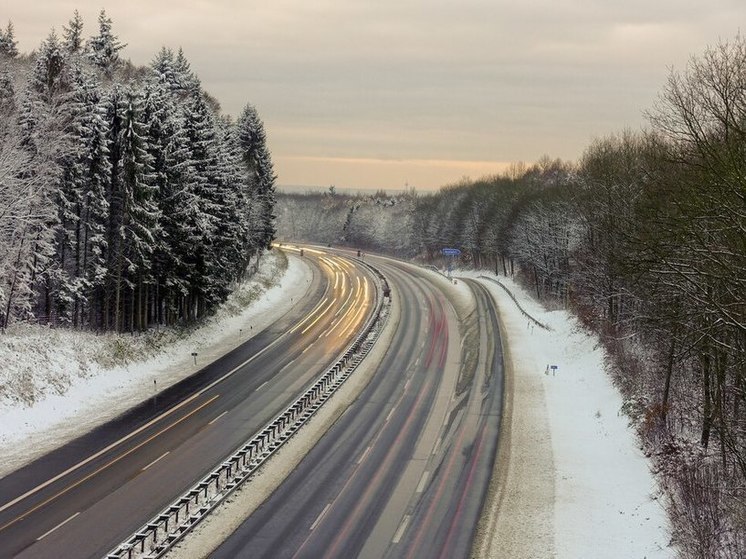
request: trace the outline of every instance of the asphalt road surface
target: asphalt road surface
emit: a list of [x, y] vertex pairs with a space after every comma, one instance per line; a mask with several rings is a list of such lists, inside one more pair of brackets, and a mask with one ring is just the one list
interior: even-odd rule
[[312, 262], [315, 270], [308, 296], [274, 324], [216, 362], [131, 411], [0, 480], [0, 557], [43, 558], [102, 557], [255, 433], [294, 398], [346, 348], [374, 308], [374, 286], [370, 271], [348, 258], [306, 249], [304, 258]]
[[393, 260], [368, 257], [387, 277], [402, 310], [396, 335], [373, 378], [361, 394], [276, 491], [210, 556], [216, 559], [253, 558], [376, 558], [385, 557], [454, 559], [469, 555], [494, 463], [499, 432], [503, 387], [502, 351], [494, 306], [486, 290], [474, 281], [466, 283], [473, 293], [472, 309], [456, 309], [431, 274]]

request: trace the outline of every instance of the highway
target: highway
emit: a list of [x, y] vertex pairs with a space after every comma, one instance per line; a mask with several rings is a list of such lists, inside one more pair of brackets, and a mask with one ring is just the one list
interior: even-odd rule
[[127, 413], [0, 480], [0, 557], [47, 558], [102, 557], [246, 440], [295, 397], [345, 349], [372, 311], [375, 293], [371, 272], [348, 258], [306, 248], [304, 258], [313, 264], [314, 274], [307, 296], [284, 316], [227, 355]]
[[445, 280], [434, 278], [432, 273], [388, 259], [368, 258], [387, 278], [401, 313], [395, 337], [368, 386], [274, 493], [210, 556], [219, 559], [242, 557], [265, 558], [453, 558], [468, 557], [493, 468], [500, 425], [503, 387], [502, 351], [494, 306], [487, 291], [476, 282], [467, 282], [472, 295], [469, 305], [446, 297]]

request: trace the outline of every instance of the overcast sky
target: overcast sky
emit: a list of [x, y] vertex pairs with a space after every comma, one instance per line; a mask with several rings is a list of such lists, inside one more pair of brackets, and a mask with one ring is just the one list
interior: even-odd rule
[[86, 37], [97, 32], [97, 15], [102, 7], [113, 20], [115, 33], [129, 46], [122, 53], [137, 64], [148, 64], [160, 46], [182, 47], [206, 89], [219, 99], [225, 112], [237, 115], [247, 101], [255, 105], [264, 119], [280, 184], [378, 188], [432, 188], [469, 176], [473, 178], [500, 171], [508, 161], [534, 161], [544, 154], [575, 161], [592, 139], [626, 128], [639, 129], [644, 125], [643, 110], [651, 106], [672, 67], [680, 69], [707, 46], [734, 37], [746, 22], [746, 0], [129, 0], [117, 2], [78, 0], [0, 0], [0, 19], [12, 19], [21, 51], [34, 50], [53, 26], [59, 33], [77, 7], [84, 19]]

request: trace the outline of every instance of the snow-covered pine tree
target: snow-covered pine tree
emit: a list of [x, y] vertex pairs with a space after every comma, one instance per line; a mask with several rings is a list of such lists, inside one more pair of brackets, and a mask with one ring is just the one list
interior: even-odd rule
[[108, 206], [105, 196], [105, 186], [109, 173], [105, 134], [106, 130], [100, 107], [101, 95], [97, 81], [77, 62], [73, 70], [71, 99], [69, 105], [70, 122], [68, 135], [70, 139], [71, 148], [65, 161], [59, 196], [62, 203], [58, 209], [61, 228], [59, 252], [64, 277], [60, 287], [60, 312], [75, 326], [97, 323], [98, 313], [94, 312], [95, 292], [101, 288], [105, 270], [102, 258], [104, 235]]
[[131, 90], [128, 93], [128, 102], [125, 114], [125, 127], [123, 136], [121, 177], [120, 181], [124, 188], [125, 200], [124, 231], [124, 255], [126, 267], [126, 284], [129, 289], [128, 298], [128, 307], [125, 313], [129, 320], [123, 327], [130, 331], [142, 331], [147, 327], [148, 305], [148, 291], [154, 280], [151, 270], [151, 259], [157, 235], [159, 216], [156, 198], [157, 190], [153, 174], [152, 158], [149, 153], [142, 120], [142, 98], [138, 92]]
[[0, 73], [0, 141], [7, 132], [13, 116], [16, 110], [15, 89], [11, 75], [7, 69], [3, 69]]
[[154, 305], [152, 319], [160, 323], [171, 323], [181, 320], [186, 320], [185, 305], [194, 277], [195, 264], [193, 254], [195, 244], [202, 241], [197, 229], [199, 221], [199, 201], [195, 193], [191, 157], [183, 122], [171, 92], [171, 86], [162, 74], [156, 74], [156, 81], [147, 85], [144, 92], [143, 119], [149, 152], [153, 159], [153, 173], [157, 189], [157, 198], [160, 220], [153, 258], [153, 273], [156, 279], [155, 292], [151, 294]]
[[32, 181], [36, 195], [38, 216], [30, 230], [31, 238], [31, 255], [28, 267], [31, 271], [32, 288], [36, 294], [36, 300], [33, 310], [37, 315], [52, 323], [57, 320], [58, 300], [61, 285], [66, 282], [64, 262], [67, 262], [66, 245], [60, 218], [68, 208], [66, 199], [59, 186], [71, 148], [68, 135], [70, 119], [69, 104], [69, 70], [65, 54], [53, 29], [39, 49], [33, 68], [29, 75], [25, 96], [19, 116], [22, 145], [32, 154], [32, 167], [27, 178]]
[[219, 153], [214, 114], [210, 108], [201, 89], [195, 87], [191, 93], [189, 102], [185, 107], [185, 129], [191, 153], [191, 166], [193, 174], [193, 189], [199, 201], [198, 243], [195, 248], [195, 281], [192, 285], [193, 291], [190, 307], [190, 319], [202, 315], [227, 295], [230, 278], [224, 257], [224, 244], [225, 190], [219, 171]]
[[169, 48], [163, 46], [156, 55], [151, 63], [151, 67], [155, 73], [157, 80], [165, 85], [170, 92], [177, 93], [181, 91], [181, 87], [179, 77], [175, 65], [174, 52]]
[[87, 46], [89, 58], [93, 64], [100, 68], [109, 78], [120, 62], [119, 53], [126, 45], [119, 42], [119, 38], [112, 33], [112, 20], [106, 15], [105, 10], [101, 10], [98, 18], [99, 26], [99, 33], [89, 39]]
[[250, 201], [246, 196], [245, 188], [246, 178], [242, 163], [241, 155], [235, 135], [236, 131], [229, 117], [216, 118], [216, 131], [218, 135], [218, 183], [222, 192], [222, 217], [224, 226], [222, 230], [222, 258], [231, 279], [238, 280], [243, 276], [249, 260], [247, 256], [252, 254], [252, 247], [244, 243], [250, 243], [250, 230], [251, 224], [245, 219], [246, 209], [250, 207]]
[[136, 93], [117, 84], [111, 91], [106, 102], [109, 128], [108, 147], [111, 170], [108, 195], [110, 209], [107, 227], [107, 278], [104, 296], [104, 322], [108, 328], [120, 331], [140, 329], [146, 327], [147, 305], [147, 286], [151, 284], [150, 263], [158, 220], [151, 157], [147, 151], [140, 118], [141, 100]]
[[274, 211], [275, 201], [275, 176], [270, 153], [266, 143], [266, 134], [263, 123], [253, 105], [247, 103], [236, 124], [238, 131], [238, 141], [243, 154], [243, 162], [254, 185], [253, 204], [258, 211], [255, 217], [254, 228], [259, 251], [268, 248], [275, 237]]
[[36, 91], [42, 101], [51, 106], [57, 97], [69, 88], [69, 68], [66, 54], [54, 29], [52, 29], [46, 40], [42, 44], [36, 59], [35, 65], [31, 75], [30, 84], [31, 88]]
[[18, 56], [17, 43], [15, 36], [14, 27], [12, 21], [9, 21], [5, 30], [0, 30], [0, 57], [14, 58]]
[[179, 47], [173, 65], [177, 87], [176, 89], [183, 94], [187, 94], [196, 89], [200, 90], [200, 82], [194, 74], [188, 61], [181, 47]]
[[69, 22], [68, 26], [63, 27], [63, 42], [64, 46], [69, 53], [74, 54], [82, 52], [84, 44], [82, 35], [83, 29], [83, 21], [77, 9], [76, 9], [72, 18]]

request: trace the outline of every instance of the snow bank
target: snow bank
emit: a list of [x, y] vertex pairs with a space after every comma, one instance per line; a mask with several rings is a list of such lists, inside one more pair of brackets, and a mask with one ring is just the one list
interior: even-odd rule
[[[532, 463], [531, 468], [518, 473], [526, 483], [507, 489], [516, 492], [517, 499], [504, 499], [498, 514], [518, 527], [518, 534], [541, 534], [542, 526], [527, 527], [542, 516], [526, 512], [524, 504], [535, 505], [536, 497], [531, 477], [542, 478], [548, 468], [553, 470], [554, 494], [544, 496], [544, 508], [553, 508], [553, 542], [547, 538], [545, 551], [559, 558], [661, 558], [675, 555], [669, 547], [669, 526], [665, 511], [657, 499], [659, 491], [635, 435], [621, 411], [622, 399], [604, 369], [605, 355], [596, 338], [583, 331], [574, 317], [566, 311], [547, 311], [513, 281], [501, 277], [500, 281], [516, 299], [491, 280], [481, 279], [497, 301], [504, 329], [503, 339], [508, 346], [517, 386], [534, 386], [533, 390], [514, 390], [512, 402], [514, 413], [532, 415], [538, 423], [546, 423], [549, 437], [540, 437], [531, 422], [518, 423], [519, 428], [533, 430], [527, 437], [515, 432], [512, 439], [531, 443], [529, 448], [511, 449]], [[489, 556], [504, 557], [505, 548], [494, 540]], [[536, 557], [536, 543], [525, 538], [524, 547], [534, 546], [533, 553], [521, 553], [513, 556]], [[518, 305], [528, 314], [552, 330], [542, 329], [524, 315]], [[480, 274], [462, 273], [473, 278]], [[542, 448], [552, 455], [541, 455]], [[557, 365], [556, 372], [546, 367]]]
[[309, 285], [311, 270], [301, 259], [270, 251], [262, 260], [257, 274], [236, 288], [227, 301], [205, 325], [189, 332], [170, 329], [138, 336], [109, 334], [105, 335], [35, 326], [19, 326], [0, 336], [0, 456], [0, 476], [10, 472], [154, 395], [155, 389], [162, 390], [195, 372], [191, 351], [199, 352], [198, 367], [205, 366], [270, 324], [303, 296]]

